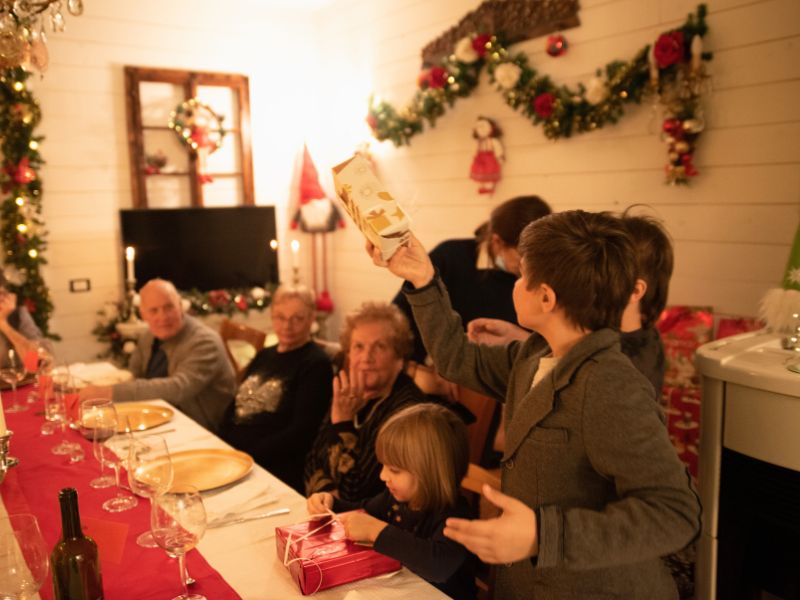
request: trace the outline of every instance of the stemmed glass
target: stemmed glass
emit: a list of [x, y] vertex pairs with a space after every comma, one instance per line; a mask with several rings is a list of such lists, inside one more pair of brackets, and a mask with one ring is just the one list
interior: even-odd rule
[[132, 509], [139, 504], [136, 497], [129, 493], [124, 493], [124, 489], [120, 482], [120, 469], [127, 461], [130, 445], [132, 441], [128, 435], [116, 434], [97, 446], [101, 454], [111, 466], [114, 470], [115, 484], [117, 488], [117, 495], [113, 498], [105, 501], [101, 507], [110, 512], [120, 512]]
[[12, 386], [13, 400], [13, 404], [4, 410], [12, 413], [25, 411], [28, 407], [24, 404], [20, 404], [18, 400], [17, 385], [25, 377], [25, 369], [23, 364], [15, 350], [11, 347], [8, 351], [8, 361], [0, 370], [0, 379]]
[[[155, 497], [168, 491], [172, 485], [174, 474], [172, 463], [166, 441], [161, 437], [153, 435], [136, 438], [130, 437], [128, 460], [128, 479], [131, 490], [139, 496], [150, 498], [152, 504]], [[139, 546], [147, 548], [154, 548], [159, 547], [150, 530], [139, 535], [136, 541]]]
[[36, 519], [32, 514], [16, 514], [0, 518], [0, 598], [20, 600], [34, 596], [41, 587], [48, 573], [48, 552]]
[[[36, 389], [39, 395], [44, 397], [44, 390], [48, 387], [49, 381], [44, 373], [49, 370], [52, 365], [53, 359], [52, 355], [42, 342], [36, 344], [35, 348], [26, 352], [23, 359], [23, 364], [26, 372], [35, 375]], [[28, 403], [33, 403], [36, 397], [32, 392], [28, 397]]]
[[153, 498], [153, 504], [151, 514], [151, 530], [157, 544], [166, 551], [168, 555], [178, 557], [183, 593], [172, 600], [206, 600], [204, 596], [196, 594], [189, 594], [187, 586], [187, 575], [185, 557], [186, 552], [194, 548], [205, 533], [206, 525], [206, 513], [201, 496], [198, 490], [191, 485], [174, 486], [171, 490]]
[[74, 442], [67, 442], [65, 435], [65, 430], [69, 420], [66, 401], [74, 392], [74, 384], [66, 364], [54, 369], [48, 368], [42, 372], [40, 379], [40, 393], [43, 397], [45, 408], [45, 417], [49, 420], [60, 423], [62, 441], [51, 449], [52, 453], [59, 455], [71, 455], [80, 451], [80, 445]]
[[116, 410], [111, 399], [102, 398], [86, 399], [80, 405], [79, 427], [82, 434], [93, 442], [93, 452], [95, 457], [100, 463], [100, 476], [89, 483], [92, 488], [105, 488], [113, 486], [115, 482], [114, 476], [104, 475], [105, 458], [106, 454], [103, 450], [103, 443], [116, 433], [118, 421]]

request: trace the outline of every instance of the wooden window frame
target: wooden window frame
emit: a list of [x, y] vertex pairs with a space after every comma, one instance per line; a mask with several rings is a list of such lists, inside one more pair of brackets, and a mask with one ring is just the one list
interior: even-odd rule
[[[140, 86], [142, 82], [170, 83], [182, 87], [186, 100], [196, 97], [198, 86], [214, 86], [231, 88], [236, 94], [239, 108], [238, 149], [241, 162], [241, 172], [234, 175], [242, 178], [242, 205], [255, 205], [253, 179], [249, 94], [249, 81], [246, 75], [130, 66], [124, 66], [125, 77], [128, 138], [133, 208], [148, 208], [146, 176], [144, 169], [144, 139], [141, 109]], [[188, 174], [190, 187], [190, 207], [204, 207], [203, 187], [198, 180], [197, 157], [190, 154]]]

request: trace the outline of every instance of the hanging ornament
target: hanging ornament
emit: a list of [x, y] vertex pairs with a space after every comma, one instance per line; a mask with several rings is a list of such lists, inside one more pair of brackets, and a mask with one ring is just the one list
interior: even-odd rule
[[10, 176], [14, 183], [21, 184], [28, 184], [36, 179], [36, 173], [30, 166], [28, 157], [23, 157], [17, 165], [15, 166], [9, 163], [6, 164], [5, 171]]
[[561, 34], [557, 34], [548, 36], [546, 46], [546, 53], [552, 57], [559, 57], [566, 53], [568, 46], [566, 38]]
[[196, 98], [192, 98], [178, 105], [170, 115], [168, 126], [175, 131], [181, 143], [187, 146], [192, 154], [197, 157], [197, 164], [198, 180], [200, 184], [211, 183], [214, 179], [205, 173], [208, 156], [219, 148], [226, 133], [222, 126], [223, 116], [219, 115], [209, 106]]

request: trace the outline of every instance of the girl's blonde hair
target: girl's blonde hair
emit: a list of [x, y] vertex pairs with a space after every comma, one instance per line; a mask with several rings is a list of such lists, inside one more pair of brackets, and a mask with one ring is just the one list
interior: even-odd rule
[[430, 403], [421, 403], [406, 408], [392, 415], [380, 429], [376, 442], [376, 455], [379, 463], [409, 471], [417, 480], [417, 492], [411, 503], [416, 510], [429, 511], [440, 511], [455, 505], [458, 497], [460, 484], [467, 472], [469, 461], [469, 449], [466, 426], [452, 411], [443, 406]]

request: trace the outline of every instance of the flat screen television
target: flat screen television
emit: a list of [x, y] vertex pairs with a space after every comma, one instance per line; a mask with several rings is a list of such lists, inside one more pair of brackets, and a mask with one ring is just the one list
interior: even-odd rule
[[271, 206], [250, 206], [246, 207], [159, 209], [136, 209], [120, 211], [122, 245], [135, 247], [135, 270], [137, 289], [152, 278], [158, 277], [172, 281], [179, 290], [197, 289], [204, 291], [225, 288], [264, 286], [268, 282], [275, 283], [279, 281], [277, 253], [269, 244], [276, 239], [275, 208]]

